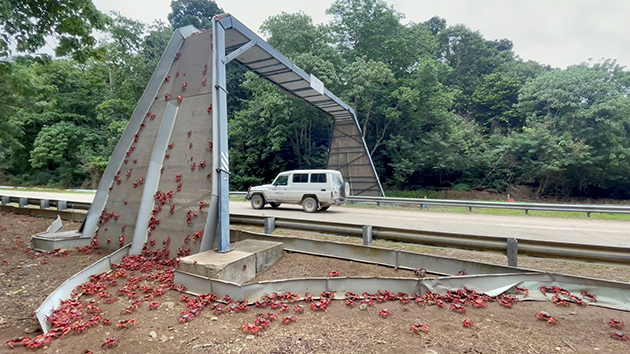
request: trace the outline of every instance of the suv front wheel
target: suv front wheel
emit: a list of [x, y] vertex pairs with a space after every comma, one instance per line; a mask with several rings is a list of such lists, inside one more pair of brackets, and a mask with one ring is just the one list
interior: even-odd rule
[[264, 198], [259, 194], [255, 194], [257, 195], [253, 195], [251, 201], [251, 205], [253, 209], [263, 209], [263, 208], [265, 204]]
[[303, 210], [308, 213], [313, 213], [317, 211], [318, 209], [318, 203], [316, 199], [312, 197], [306, 197], [302, 202]]

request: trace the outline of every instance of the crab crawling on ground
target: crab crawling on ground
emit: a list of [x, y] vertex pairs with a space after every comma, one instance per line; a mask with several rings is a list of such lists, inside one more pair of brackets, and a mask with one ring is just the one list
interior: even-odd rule
[[286, 325], [292, 322], [297, 322], [297, 318], [294, 316], [286, 316], [288, 317], [284, 317], [282, 321], [284, 325], [285, 324]]
[[260, 326], [256, 326], [255, 324], [249, 323], [245, 323], [241, 328], [241, 329], [243, 333], [247, 333], [249, 332], [256, 335], [259, 335], [262, 330], [262, 327]]
[[627, 341], [629, 338], [627, 334], [622, 332], [611, 332], [610, 334], [611, 338], [624, 341]]
[[379, 313], [379, 315], [383, 318], [387, 318], [388, 316], [393, 314], [394, 313], [390, 310], [386, 308], [383, 308]]
[[428, 324], [415, 324], [411, 326], [411, 329], [414, 333], [419, 334], [422, 332], [424, 333], [428, 333], [430, 328]]
[[27, 346], [33, 340], [29, 337], [20, 337], [18, 338], [6, 341], [4, 344], [8, 345], [10, 349], [15, 349], [15, 345], [22, 345]]
[[108, 337], [102, 345], [101, 347], [113, 348], [113, 347], [118, 345], [119, 341], [120, 340], [116, 337]]
[[118, 328], [130, 329], [129, 328], [128, 324], [130, 324], [130, 322], [135, 329], [136, 322], [135, 319], [128, 319], [126, 320], [122, 320], [118, 322], [117, 323], [115, 327]]
[[26, 349], [35, 349], [35, 350], [42, 346], [50, 344], [52, 342], [52, 338], [49, 336], [45, 334], [41, 334], [33, 339], [30, 343], [25, 344]]
[[609, 324], [610, 327], [615, 328], [621, 329], [625, 327], [625, 323], [620, 319], [611, 319], [608, 324]]
[[547, 325], [555, 324], [559, 324], [559, 321], [548, 313], [544, 311], [537, 313], [536, 316], [539, 320], [547, 321]]
[[462, 323], [463, 327], [470, 327], [474, 325], [474, 324], [473, 320], [469, 319], [464, 319]]

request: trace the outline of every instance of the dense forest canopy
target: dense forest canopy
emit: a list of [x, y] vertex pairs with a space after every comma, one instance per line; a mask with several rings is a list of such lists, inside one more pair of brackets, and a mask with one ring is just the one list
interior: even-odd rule
[[[511, 186], [529, 186], [540, 195], [630, 198], [630, 73], [613, 60], [581, 63], [564, 69], [556, 69], [517, 57], [510, 39], [486, 40], [479, 32], [462, 25], [449, 25], [446, 19], [434, 17], [423, 23], [403, 23], [404, 15], [382, 0], [335, 0], [327, 12], [334, 20], [318, 26], [306, 13], [281, 14], [268, 18], [259, 29], [268, 42], [306, 71], [316, 75], [334, 92], [354, 108], [383, 185], [390, 189], [446, 188], [507, 190]], [[86, 0], [27, 1], [13, 3], [18, 11], [0, 8], [3, 25], [0, 41], [0, 180], [15, 185], [39, 185], [95, 188], [108, 161], [174, 29], [188, 23], [208, 30], [213, 16], [223, 10], [211, 0], [176, 0], [171, 3], [170, 25], [158, 21], [149, 25], [115, 14], [102, 15]], [[228, 66], [232, 189], [241, 190], [254, 183], [269, 180], [278, 172], [289, 168], [325, 168], [332, 125], [331, 118], [301, 101], [286, 97], [275, 87], [237, 66]], [[34, 54], [49, 35], [59, 37], [61, 59]], [[102, 30], [106, 37], [96, 43], [90, 31]]]

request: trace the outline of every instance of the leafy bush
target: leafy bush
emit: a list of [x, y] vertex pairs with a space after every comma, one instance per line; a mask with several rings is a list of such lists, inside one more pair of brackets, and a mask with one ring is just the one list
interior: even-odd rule
[[246, 191], [249, 187], [262, 184], [262, 178], [255, 177], [249, 176], [243, 176], [233, 175], [230, 179], [230, 189], [233, 191]]

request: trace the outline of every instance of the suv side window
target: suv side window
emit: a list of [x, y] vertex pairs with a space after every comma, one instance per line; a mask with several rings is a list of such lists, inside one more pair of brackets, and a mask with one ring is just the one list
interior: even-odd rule
[[293, 183], [308, 183], [308, 174], [294, 174], [293, 177]]
[[325, 183], [327, 182], [325, 173], [315, 173], [311, 174], [311, 183]]
[[288, 182], [288, 176], [278, 176], [274, 183], [276, 185], [283, 186], [287, 186]]

